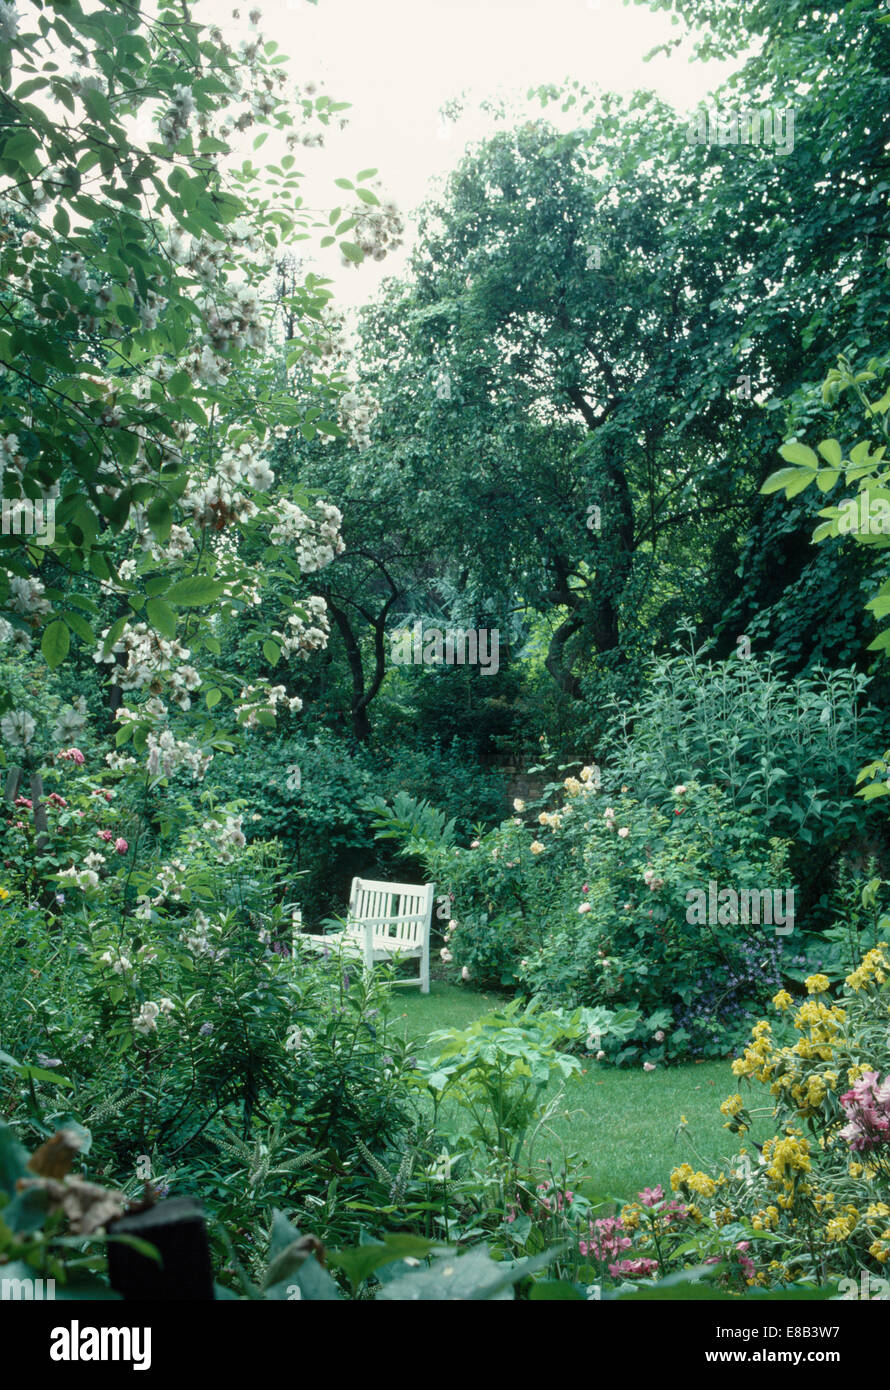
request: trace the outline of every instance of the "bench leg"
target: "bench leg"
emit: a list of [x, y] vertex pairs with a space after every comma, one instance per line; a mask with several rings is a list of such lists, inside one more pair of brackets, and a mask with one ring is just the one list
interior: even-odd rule
[[420, 990], [421, 994], [428, 994], [430, 991], [430, 971], [429, 948], [429, 931], [427, 933], [420, 960]]

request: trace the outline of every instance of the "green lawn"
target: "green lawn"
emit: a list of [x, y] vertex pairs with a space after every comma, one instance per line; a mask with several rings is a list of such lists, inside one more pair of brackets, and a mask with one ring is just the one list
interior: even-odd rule
[[[601, 1196], [629, 1199], [642, 1187], [668, 1182], [670, 1169], [685, 1160], [697, 1167], [733, 1152], [734, 1137], [724, 1127], [719, 1105], [728, 1094], [740, 1089], [727, 1061], [675, 1065], [648, 1073], [638, 1069], [617, 1069], [586, 1061], [584, 1073], [569, 1082], [549, 1134], [542, 1134], [535, 1156], [561, 1164], [564, 1153], [576, 1155], [573, 1171], [589, 1178], [593, 1189]], [[394, 1015], [407, 1036], [419, 1040], [438, 1028], [461, 1027], [503, 1002], [499, 996], [434, 982], [428, 997], [410, 989], [395, 992]], [[689, 1129], [677, 1137], [676, 1132], [681, 1115], [686, 1117]]]

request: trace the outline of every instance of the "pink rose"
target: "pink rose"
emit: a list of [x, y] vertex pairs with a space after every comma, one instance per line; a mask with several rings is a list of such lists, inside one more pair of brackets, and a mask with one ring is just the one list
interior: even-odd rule
[[101, 839], [107, 843], [111, 841], [113, 837], [112, 832], [106, 829], [104, 830], [99, 830], [97, 833]]
[[127, 853], [128, 849], [128, 844], [127, 840], [121, 837], [115, 841], [115, 849], [117, 853], [122, 855]]

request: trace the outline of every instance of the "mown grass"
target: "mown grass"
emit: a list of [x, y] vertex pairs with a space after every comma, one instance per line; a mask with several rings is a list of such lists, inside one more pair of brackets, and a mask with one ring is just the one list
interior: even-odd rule
[[[573, 1154], [572, 1172], [589, 1179], [589, 1189], [604, 1198], [631, 1199], [643, 1186], [668, 1185], [671, 1168], [687, 1160], [696, 1168], [719, 1160], [735, 1151], [735, 1137], [723, 1127], [724, 1119], [719, 1110], [720, 1101], [740, 1087], [727, 1061], [689, 1063], [660, 1068], [653, 1072], [603, 1066], [585, 1059], [583, 1072], [567, 1084], [557, 1110], [535, 1143], [534, 1158], [549, 1159], [560, 1168], [567, 1157]], [[466, 1026], [475, 1018], [505, 1002], [498, 995], [480, 993], [435, 981], [428, 996], [407, 990], [396, 990], [393, 1005], [394, 1020], [406, 1037], [417, 1039], [419, 1052], [425, 1050], [427, 1036], [438, 1029]], [[755, 1132], [752, 1137], [761, 1141], [769, 1131]], [[687, 1125], [677, 1133], [683, 1115]]]

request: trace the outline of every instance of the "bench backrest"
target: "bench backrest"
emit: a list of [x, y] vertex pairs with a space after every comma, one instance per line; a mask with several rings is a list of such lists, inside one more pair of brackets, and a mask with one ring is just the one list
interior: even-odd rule
[[431, 924], [434, 884], [413, 884], [389, 883], [355, 878], [352, 883], [347, 924], [348, 931], [360, 935], [369, 923], [375, 936], [383, 936], [415, 946], [423, 943]]

